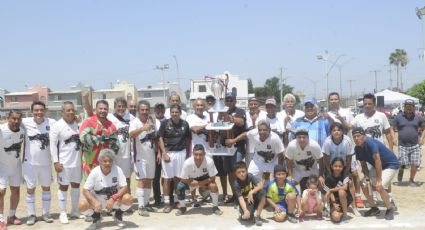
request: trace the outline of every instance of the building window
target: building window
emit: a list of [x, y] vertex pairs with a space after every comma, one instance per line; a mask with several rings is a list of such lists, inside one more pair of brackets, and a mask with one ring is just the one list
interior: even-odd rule
[[62, 100], [62, 96], [61, 95], [57, 95], [56, 98], [57, 102], [58, 101]]
[[127, 95], [127, 101], [133, 100], [132, 99], [132, 95], [133, 94], [129, 93]]
[[104, 92], [102, 95], [102, 99], [105, 100], [106, 98], [106, 94]]
[[206, 87], [206, 85], [199, 85], [198, 88], [198, 92], [207, 92]]
[[16, 96], [12, 96], [11, 98], [11, 102], [18, 102], [18, 97]]
[[147, 92], [143, 93], [143, 98], [152, 98], [151, 93], [150, 92]]

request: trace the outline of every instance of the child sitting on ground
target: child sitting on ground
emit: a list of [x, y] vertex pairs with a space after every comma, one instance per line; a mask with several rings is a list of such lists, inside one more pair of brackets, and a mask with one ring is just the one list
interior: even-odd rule
[[337, 157], [332, 160], [331, 165], [331, 175], [327, 176], [325, 183], [324, 189], [326, 192], [325, 198], [327, 202], [329, 202], [331, 209], [331, 219], [334, 223], [338, 223], [347, 217], [347, 213], [348, 205], [352, 203], [353, 199], [348, 188], [349, 178], [344, 168], [344, 162], [342, 158]]
[[[261, 213], [263, 208], [265, 204], [265, 193], [263, 189], [263, 183], [259, 179], [255, 177], [251, 174], [247, 172], [247, 165], [243, 162], [237, 162], [234, 166], [234, 172], [236, 176], [236, 179], [234, 183], [234, 189], [237, 199], [239, 206], [240, 215], [242, 220], [250, 220], [254, 219], [256, 226], [262, 226]], [[254, 213], [256, 210], [256, 215], [254, 218]]]
[[274, 210], [274, 220], [277, 222], [283, 222], [287, 216], [289, 221], [293, 223], [297, 223], [297, 219], [295, 216], [295, 210], [297, 203], [299, 208], [301, 199], [298, 191], [295, 184], [291, 181], [287, 179], [287, 173], [284, 165], [276, 165], [274, 168], [274, 180], [271, 181], [267, 189], [267, 194], [266, 198], [268, 203]]
[[324, 206], [321, 198], [321, 194], [319, 190], [318, 191], [319, 182], [318, 177], [314, 175], [311, 175], [308, 179], [306, 185], [307, 183], [307, 189], [304, 190], [302, 195], [301, 204], [301, 211], [299, 217], [301, 221], [303, 220], [306, 214], [316, 214], [316, 218], [319, 220], [323, 219], [322, 218], [322, 211]]

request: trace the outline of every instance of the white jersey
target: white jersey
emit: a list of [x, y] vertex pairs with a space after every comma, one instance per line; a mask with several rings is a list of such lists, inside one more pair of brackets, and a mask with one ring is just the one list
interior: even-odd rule
[[15, 132], [11, 131], [8, 125], [8, 123], [0, 124], [0, 167], [17, 168], [20, 163], [20, 157], [22, 146], [25, 136], [25, 132], [23, 128], [24, 127], [20, 127], [19, 131]]
[[249, 144], [252, 148], [254, 152], [253, 160], [259, 162], [270, 163], [277, 164], [277, 154], [283, 154], [284, 150], [283, 144], [281, 140], [277, 134], [273, 132], [270, 132], [270, 136], [264, 141], [261, 141], [258, 133], [258, 129], [254, 129], [247, 132], [247, 136]]
[[[203, 126], [208, 124], [209, 122], [209, 114], [205, 113], [207, 114], [203, 113], [204, 117], [202, 118], [195, 114], [192, 114], [188, 116], [186, 121], [188, 122], [190, 128], [194, 127], [195, 126]], [[207, 131], [205, 130], [206, 131], [198, 134], [192, 132], [192, 147], [191, 147], [193, 150], [194, 145], [198, 144], [202, 144], [206, 150], [208, 148], [207, 135]]]
[[375, 111], [375, 112], [372, 116], [368, 117], [365, 113], [359, 114], [356, 116], [352, 123], [353, 126], [358, 127], [362, 127], [365, 131], [366, 135], [367, 135], [384, 143], [383, 134], [384, 136], [384, 130], [390, 129], [390, 125], [388, 120], [385, 114], [381, 112], [377, 111]]
[[122, 119], [117, 118], [114, 114], [108, 114], [107, 119], [111, 121], [115, 126], [117, 130], [118, 136], [119, 150], [117, 156], [118, 158], [123, 159], [127, 159], [131, 157], [130, 150], [131, 152], [131, 143], [129, 135], [129, 124], [134, 118], [133, 114], [127, 113], [122, 117]]
[[[170, 119], [171, 118], [170, 109], [171, 108], [167, 108], [165, 111], [164, 116], [166, 119]], [[183, 120], [186, 120], [187, 116], [187, 115], [186, 111], [182, 110], [181, 109], [181, 114], [180, 118]]]
[[155, 129], [156, 127], [155, 131], [158, 132], [162, 121], [166, 119], [164, 116], [162, 119], [160, 119], [156, 118], [155, 121]]
[[26, 134], [25, 144], [24, 159], [24, 163], [28, 163], [32, 165], [43, 166], [51, 166], [50, 142], [49, 133], [56, 120], [48, 118], [44, 118], [44, 120], [41, 124], [37, 124], [32, 116], [28, 118], [23, 118], [22, 123], [25, 128]]
[[[249, 111], [246, 111], [246, 121], [245, 125], [246, 129], [252, 129], [254, 127], [254, 123], [252, 119]], [[261, 120], [265, 120], [267, 116], [267, 113], [265, 111], [261, 110], [259, 110], [259, 112], [255, 121], [255, 127], [257, 127], [259, 121]]]
[[[343, 117], [348, 124], [352, 124], [354, 119], [354, 117], [350, 109], [348, 108], [339, 108], [338, 113], [341, 117]], [[333, 121], [337, 123], [341, 123], [342, 125], [342, 121], [336, 118], [336, 111], [330, 110], [332, 111], [328, 111], [329, 116], [333, 119]], [[348, 133], [344, 133], [347, 135], [351, 138], [352, 136], [351, 132], [348, 130], [344, 130]]]
[[127, 186], [126, 178], [121, 169], [113, 163], [111, 171], [108, 175], [104, 175], [100, 167], [101, 166], [96, 166], [90, 173], [84, 185], [84, 189], [86, 189], [90, 191], [98, 196], [106, 196], [108, 199], [112, 195], [118, 192], [119, 188]]
[[61, 164], [66, 168], [72, 168], [81, 167], [81, 160], [82, 148], [81, 143], [79, 137], [79, 127], [77, 123], [68, 124], [64, 119], [61, 119], [52, 126], [50, 133], [50, 150], [53, 163], [59, 162]]
[[[295, 111], [294, 115], [289, 115], [290, 119], [287, 123], [286, 127], [284, 127], [285, 129], [290, 130], [291, 128], [291, 127], [290, 123], [301, 117], [305, 116], [305, 113], [303, 111], [299, 110], [295, 110]], [[276, 116], [283, 127], [284, 126], [284, 122], [286, 118], [288, 115], [285, 110], [281, 110], [283, 111], [278, 112]]]
[[294, 168], [293, 169], [293, 175], [294, 179], [298, 182], [305, 177], [309, 177], [310, 175], [314, 175], [319, 176], [319, 170], [318, 166], [317, 161], [323, 157], [319, 144], [313, 139], [309, 139], [309, 142], [305, 148], [301, 149], [296, 139], [289, 142], [286, 153], [286, 156], [288, 159], [293, 161]]
[[[139, 134], [137, 138], [134, 139], [135, 143], [135, 147], [134, 152], [136, 158], [141, 159], [139, 158], [148, 159], [155, 159], [155, 143], [154, 141], [156, 137], [156, 128], [154, 123], [153, 125], [153, 121], [149, 119], [148, 121], [152, 126], [151, 130], [148, 131], [144, 131]], [[141, 118], [134, 118], [130, 123], [129, 132], [142, 128], [145, 124], [139, 119]]]
[[193, 179], [199, 181], [201, 181], [214, 176], [218, 173], [218, 172], [211, 157], [205, 156], [203, 161], [199, 167], [196, 166], [193, 155], [187, 159], [185, 161], [182, 168], [180, 176], [181, 179]]
[[346, 162], [347, 156], [354, 155], [354, 147], [351, 140], [347, 135], [343, 135], [343, 139], [342, 139], [341, 143], [337, 144], [332, 140], [332, 136], [328, 136], [325, 141], [322, 147], [322, 150], [325, 155], [329, 156], [331, 162], [334, 158], [339, 157], [343, 159], [346, 164]]
[[267, 115], [266, 120], [269, 122], [271, 130], [272, 131], [279, 135], [281, 135], [285, 132], [285, 128], [282, 126], [284, 126], [283, 122], [279, 122], [281, 121], [279, 120], [276, 115], [275, 118], [269, 118]]

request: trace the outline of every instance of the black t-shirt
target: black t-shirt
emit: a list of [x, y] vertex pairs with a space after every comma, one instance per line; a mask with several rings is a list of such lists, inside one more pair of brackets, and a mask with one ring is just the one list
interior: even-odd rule
[[[242, 118], [244, 120], [244, 124], [246, 124], [246, 111], [240, 108], [236, 107], [232, 110], [228, 109], [227, 113], [238, 118]], [[233, 133], [233, 134], [235, 138], [244, 132], [245, 132], [245, 125], [241, 127], [234, 125], [232, 129]], [[236, 143], [235, 146], [239, 149], [237, 150], [245, 154], [245, 149], [244, 149], [246, 142], [247, 141], [243, 140]]]
[[185, 120], [180, 119], [178, 124], [173, 123], [171, 118], [162, 121], [158, 132], [158, 136], [162, 137], [164, 141], [165, 147], [168, 151], [181, 151], [187, 148], [187, 144], [186, 140], [191, 139], [191, 131], [188, 124]]
[[250, 173], [248, 173], [247, 176], [246, 180], [242, 181], [239, 179], [237, 177], [234, 183], [234, 189], [237, 197], [244, 196], [242, 197], [246, 198], [249, 192], [254, 189], [257, 184], [261, 182], [261, 181]]
[[410, 147], [418, 144], [419, 135], [418, 130], [418, 128], [422, 127], [424, 124], [423, 118], [414, 114], [410, 117], [406, 117], [404, 113], [399, 113], [393, 121], [393, 125], [397, 127], [398, 133], [398, 140], [400, 145], [406, 147]]
[[[331, 189], [341, 186], [342, 186], [349, 183], [349, 178], [348, 174], [345, 174], [340, 177], [336, 177], [332, 175], [327, 176], [325, 180], [325, 184], [323, 189], [327, 192], [328, 191]], [[347, 186], [346, 195], [348, 203], [349, 205], [352, 201], [352, 197], [349, 189]], [[339, 193], [337, 192], [333, 192], [334, 195], [336, 200], [336, 203], [340, 203]]]

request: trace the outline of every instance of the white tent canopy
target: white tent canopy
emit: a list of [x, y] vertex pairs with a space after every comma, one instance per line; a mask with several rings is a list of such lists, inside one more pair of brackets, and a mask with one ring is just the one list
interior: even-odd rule
[[411, 99], [415, 101], [415, 103], [419, 103], [419, 99], [405, 94], [386, 89], [382, 91], [375, 94], [375, 97], [380, 96], [384, 96], [384, 104], [402, 104], [407, 99]]

